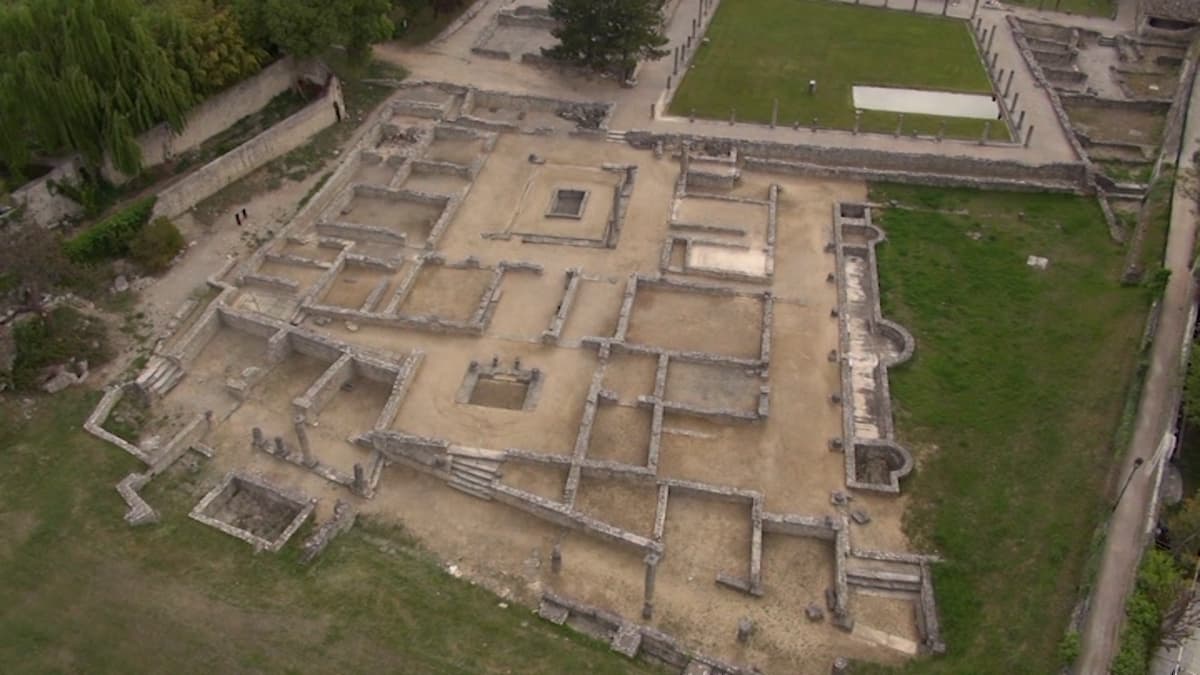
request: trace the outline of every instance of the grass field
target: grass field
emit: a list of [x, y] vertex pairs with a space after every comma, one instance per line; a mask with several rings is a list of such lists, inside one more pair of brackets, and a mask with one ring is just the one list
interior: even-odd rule
[[[1097, 523], [1107, 511], [1105, 491], [1124, 400], [1136, 366], [1138, 344], [1150, 298], [1146, 288], [1119, 286], [1124, 251], [1111, 241], [1095, 200], [1060, 195], [999, 193], [876, 186], [870, 195], [874, 201], [894, 200], [917, 209], [890, 208], [875, 220], [885, 228], [889, 240], [878, 249], [884, 314], [906, 325], [917, 338], [916, 359], [891, 371], [898, 435], [917, 452], [919, 469], [905, 488], [912, 498], [905, 525], [918, 545], [940, 552], [948, 562], [935, 568], [935, 582], [949, 653], [943, 658], [913, 663], [905, 672], [987, 675], [1042, 674], [1058, 671], [1057, 649], [1078, 594]], [[1049, 257], [1049, 268], [1040, 272], [1025, 265], [1028, 254]]]
[[[991, 94], [991, 85], [965, 21], [823, 0], [738, 0], [721, 3], [706, 34], [710, 44], [700, 46], [693, 65], [669, 106], [672, 114], [687, 115], [693, 110], [701, 117], [728, 119], [731, 109], [736, 109], [738, 120], [770, 122], [774, 98], [779, 98], [779, 123], [790, 124], [796, 119], [806, 126], [817, 116], [820, 126], [849, 129], [854, 125], [852, 85], [881, 85]], [[904, 115], [904, 132], [936, 133], [941, 120], [947, 121], [947, 134], [977, 138], [984, 124], [980, 120]], [[869, 110], [863, 114], [861, 129], [892, 133], [897, 126], [896, 114]], [[1007, 136], [1000, 124], [992, 123], [993, 138]], [[818, 82], [816, 95], [810, 95], [806, 85], [811, 78]]]
[[255, 555], [248, 545], [186, 518], [190, 505], [177, 488], [195, 476], [162, 477], [146, 489], [147, 500], [165, 511], [162, 524], [135, 530], [122, 523], [123, 504], [112, 486], [140, 463], [81, 432], [80, 425], [98, 395], [71, 391], [52, 399], [38, 397], [29, 409], [12, 399], [0, 400], [0, 673], [82, 672], [99, 673], [402, 673], [474, 675], [478, 673], [658, 673], [614, 654], [608, 647], [542, 621], [517, 604], [501, 609], [496, 595], [445, 574], [434, 560], [396, 530], [364, 522], [332, 544], [312, 568], [299, 565], [293, 544], [280, 553]]

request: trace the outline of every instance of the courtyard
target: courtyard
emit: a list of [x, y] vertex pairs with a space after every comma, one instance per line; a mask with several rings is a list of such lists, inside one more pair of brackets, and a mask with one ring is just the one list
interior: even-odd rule
[[[779, 104], [778, 124], [809, 126], [816, 117], [822, 127], [852, 129], [856, 118], [852, 87], [870, 85], [887, 87], [991, 95], [992, 86], [966, 20], [822, 0], [745, 0], [721, 3], [670, 105], [671, 114], [724, 120], [736, 109], [737, 120], [770, 122], [775, 99]], [[944, 121], [947, 135], [977, 138], [983, 125], [981, 120], [906, 113], [903, 120], [905, 133], [935, 134]], [[897, 113], [869, 110], [863, 112], [860, 130], [890, 133], [897, 129]], [[1004, 136], [1000, 123], [991, 125], [994, 139]], [[816, 93], [810, 93], [809, 80], [816, 80]]]

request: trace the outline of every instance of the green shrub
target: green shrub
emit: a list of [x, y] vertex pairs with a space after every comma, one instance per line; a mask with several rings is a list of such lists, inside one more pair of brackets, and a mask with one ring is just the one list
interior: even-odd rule
[[72, 358], [85, 359], [92, 368], [109, 358], [106, 330], [102, 322], [96, 318], [90, 317], [69, 306], [60, 306], [44, 316], [39, 316], [17, 323], [14, 327], [14, 337], [16, 348], [16, 356], [10, 377], [13, 387], [18, 390], [32, 390], [36, 388], [41, 371], [48, 366], [66, 362]]
[[166, 270], [172, 260], [183, 248], [185, 243], [184, 238], [174, 223], [166, 218], [160, 217], [145, 225], [129, 243], [130, 257], [146, 271], [152, 273], [158, 273]]
[[130, 244], [149, 220], [156, 198], [152, 196], [140, 200], [82, 231], [64, 243], [64, 251], [73, 262], [84, 263], [127, 256], [130, 252]]
[[1163, 620], [1177, 598], [1183, 584], [1183, 579], [1170, 553], [1155, 549], [1147, 552], [1139, 568], [1135, 588], [1126, 605], [1126, 623], [1121, 633], [1120, 646], [1111, 669], [1112, 675], [1143, 675], [1148, 672], [1150, 657], [1160, 641]]

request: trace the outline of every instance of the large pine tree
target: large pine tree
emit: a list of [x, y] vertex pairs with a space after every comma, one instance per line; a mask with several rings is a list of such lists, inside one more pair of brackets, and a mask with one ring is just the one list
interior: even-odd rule
[[670, 52], [662, 48], [669, 41], [662, 33], [663, 23], [660, 0], [550, 0], [549, 13], [559, 24], [553, 33], [560, 43], [543, 51], [544, 55], [554, 59], [602, 72], [609, 72], [624, 76], [628, 75], [639, 60], [662, 58]]

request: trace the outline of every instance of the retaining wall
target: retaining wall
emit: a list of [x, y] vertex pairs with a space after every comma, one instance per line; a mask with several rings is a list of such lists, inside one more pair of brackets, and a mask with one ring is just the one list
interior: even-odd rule
[[331, 75], [324, 94], [300, 111], [230, 152], [216, 159], [159, 193], [153, 216], [177, 217], [201, 201], [274, 159], [306, 143], [313, 135], [339, 121], [338, 110], [344, 110], [340, 81]]
[[[272, 64], [256, 75], [202, 102], [187, 115], [186, 125], [177, 135], [165, 123], [144, 133], [137, 138], [145, 169], [157, 166], [177, 155], [197, 147], [207, 140], [227, 129], [241, 119], [258, 111], [302, 77], [307, 76], [323, 81], [327, 70], [324, 65], [314, 61], [300, 61], [287, 57]], [[46, 175], [12, 192], [13, 199], [26, 207], [25, 217], [34, 224], [50, 228], [82, 214], [80, 207], [70, 199], [52, 192], [49, 182], [76, 181], [83, 163], [77, 158], [67, 158]], [[118, 184], [129, 180], [106, 162], [102, 172], [106, 179]]]
[[1089, 173], [1083, 163], [1056, 163], [1033, 166], [1014, 161], [984, 159], [974, 157], [886, 152], [882, 150], [794, 145], [784, 143], [698, 136], [686, 134], [660, 134], [644, 130], [630, 130], [625, 136], [627, 142], [639, 148], [652, 148], [659, 143], [670, 149], [679, 149], [685, 142], [702, 149], [712, 146], [738, 149], [746, 167], [871, 179], [883, 178], [905, 182], [1007, 189], [1025, 187], [1044, 190], [1085, 192], [1090, 189]]

